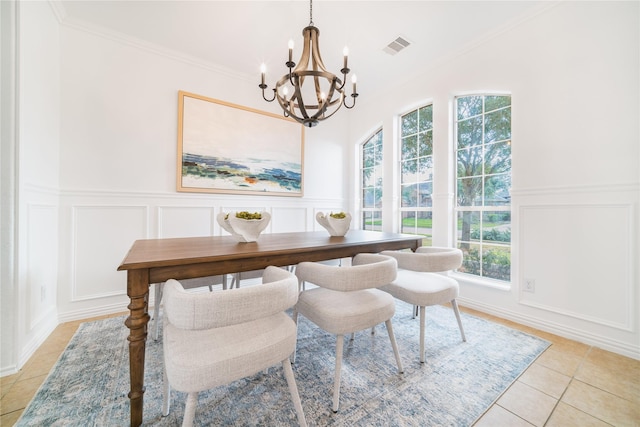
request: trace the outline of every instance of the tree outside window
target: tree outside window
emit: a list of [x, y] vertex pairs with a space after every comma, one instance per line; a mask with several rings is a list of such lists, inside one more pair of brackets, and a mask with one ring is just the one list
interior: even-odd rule
[[433, 134], [432, 105], [427, 105], [401, 116], [400, 123], [400, 171], [401, 199], [400, 203], [401, 225], [401, 233], [424, 235], [423, 246], [430, 246], [432, 241], [432, 202], [433, 180]]
[[456, 98], [456, 142], [457, 166], [456, 181], [457, 245], [464, 253], [463, 264], [458, 271], [483, 277], [510, 282], [511, 250], [511, 96], [475, 95]]
[[364, 143], [362, 147], [361, 187], [362, 189], [362, 229], [382, 231], [382, 187], [383, 183], [382, 168], [383, 159], [382, 144], [383, 133], [380, 129]]

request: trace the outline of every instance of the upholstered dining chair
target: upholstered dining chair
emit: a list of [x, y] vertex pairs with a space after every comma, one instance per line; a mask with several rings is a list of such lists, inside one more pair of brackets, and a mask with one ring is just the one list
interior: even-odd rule
[[299, 426], [307, 426], [290, 361], [296, 345], [296, 323], [284, 312], [296, 303], [298, 295], [298, 283], [294, 274], [278, 267], [266, 267], [261, 285], [202, 294], [187, 293], [177, 280], [168, 280], [165, 285], [165, 305], [163, 339], [164, 361], [164, 384], [163, 415], [168, 415], [170, 406], [170, 387], [188, 394], [182, 426], [191, 426], [194, 419], [199, 392], [220, 386], [254, 374], [279, 363], [282, 365], [296, 413]]
[[393, 257], [398, 263], [398, 270], [396, 279], [388, 284], [380, 288], [398, 299], [413, 305], [419, 308], [420, 333], [420, 364], [425, 362], [425, 319], [426, 307], [450, 302], [458, 324], [463, 342], [466, 340], [456, 299], [459, 294], [459, 284], [455, 279], [439, 273], [457, 269], [462, 263], [462, 251], [456, 248], [436, 247], [419, 247], [416, 252], [400, 251], [384, 251], [380, 254]]
[[336, 360], [333, 395], [333, 411], [337, 413], [339, 406], [340, 384], [344, 342], [344, 335], [370, 328], [379, 323], [385, 322], [399, 372], [403, 373], [403, 369], [391, 323], [391, 319], [395, 312], [395, 303], [392, 296], [375, 288], [395, 280], [396, 274], [396, 261], [392, 258], [377, 254], [358, 254], [353, 258], [352, 265], [343, 267], [310, 262], [303, 262], [297, 265], [296, 272], [302, 289], [305, 282], [311, 283], [318, 286], [301, 292], [292, 317], [296, 322], [299, 313], [324, 330], [336, 335]]
[[[215, 285], [222, 285], [222, 289], [227, 289], [227, 275], [219, 275], [217, 276], [210, 276], [201, 278], [187, 279], [183, 280], [180, 282], [184, 289], [189, 289], [207, 286], [210, 292], [212, 292]], [[153, 339], [157, 341], [159, 337], [160, 313], [160, 308], [163, 294], [164, 282], [154, 284], [154, 312], [153, 317], [155, 325], [153, 333]]]

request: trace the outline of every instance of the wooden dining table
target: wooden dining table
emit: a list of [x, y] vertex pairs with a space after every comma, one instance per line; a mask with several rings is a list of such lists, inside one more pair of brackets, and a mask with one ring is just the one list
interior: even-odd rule
[[127, 293], [130, 299], [128, 307], [130, 313], [124, 324], [129, 328], [130, 388], [130, 422], [132, 426], [140, 426], [143, 420], [144, 373], [147, 326], [149, 320], [148, 307], [149, 286], [153, 283], [160, 283], [172, 278], [177, 280], [202, 277], [262, 269], [268, 266], [290, 266], [305, 261], [319, 261], [350, 257], [360, 253], [376, 253], [384, 250], [417, 249], [422, 243], [422, 236], [360, 230], [351, 230], [344, 236], [330, 236], [326, 231], [262, 234], [256, 242], [240, 243], [230, 236], [136, 240], [117, 269], [127, 272]]

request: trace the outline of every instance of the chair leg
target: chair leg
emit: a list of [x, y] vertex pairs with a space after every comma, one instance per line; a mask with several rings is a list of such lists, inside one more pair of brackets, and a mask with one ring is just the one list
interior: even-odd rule
[[[295, 364], [297, 351], [297, 338], [296, 340], [296, 344], [295, 344], [293, 353], [290, 356], [291, 363]], [[294, 307], [292, 315], [292, 317], [297, 329], [298, 312], [295, 306]]]
[[303, 427], [307, 427], [306, 419], [303, 410], [297, 387], [293, 372], [289, 358], [287, 358], [282, 361], [282, 364], [285, 376], [296, 412], [299, 426]]
[[338, 412], [339, 404], [340, 385], [341, 369], [343, 354], [344, 339], [344, 335], [337, 335], [336, 342], [336, 363], [334, 379], [333, 403], [333, 407], [332, 409], [334, 413]]
[[464, 332], [461, 320], [461, 318], [457, 302], [454, 298], [451, 302], [457, 321], [460, 331], [463, 343], [464, 342], [466, 342], [466, 338]]
[[156, 283], [154, 287], [155, 294], [154, 303], [154, 318], [155, 322], [154, 329], [154, 334], [153, 338], [156, 342], [159, 337], [159, 323], [160, 305], [163, 293], [163, 289], [164, 283]]
[[170, 407], [170, 386], [167, 375], [166, 370], [163, 362], [163, 388], [162, 411], [162, 416], [165, 417], [169, 415]]
[[403, 373], [404, 371], [402, 363], [400, 357], [397, 345], [393, 331], [391, 321], [390, 319], [385, 322], [385, 323], [391, 343], [394, 353], [398, 367], [399, 373]]
[[191, 392], [187, 396], [184, 415], [182, 425], [182, 427], [192, 427], [195, 416], [195, 412], [198, 399], [198, 392]]
[[240, 273], [235, 273], [233, 277], [232, 282], [230, 286], [230, 289], [234, 289], [234, 284], [236, 289], [240, 288], [240, 283], [241, 279], [240, 277]]
[[426, 307], [422, 305], [419, 309], [420, 315], [419, 313], [420, 328], [419, 332], [420, 352], [420, 363], [425, 363], [425, 333], [426, 311]]

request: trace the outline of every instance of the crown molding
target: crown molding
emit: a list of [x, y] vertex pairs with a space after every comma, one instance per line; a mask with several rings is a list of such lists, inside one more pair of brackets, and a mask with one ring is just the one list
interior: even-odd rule
[[67, 16], [67, 14], [66, 10], [64, 6], [60, 0], [49, 0], [48, 2], [59, 24], [63, 24]]
[[236, 71], [202, 59], [137, 38], [127, 34], [81, 20], [69, 17], [66, 12], [63, 6], [59, 0], [49, 0], [53, 10], [61, 25], [61, 26], [128, 46], [156, 55], [180, 62], [235, 79], [239, 79], [249, 81], [253, 81], [256, 76], [250, 76], [245, 73], [239, 73]]

